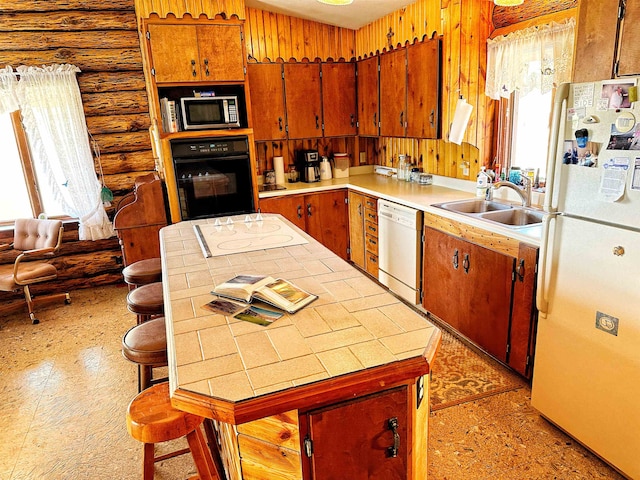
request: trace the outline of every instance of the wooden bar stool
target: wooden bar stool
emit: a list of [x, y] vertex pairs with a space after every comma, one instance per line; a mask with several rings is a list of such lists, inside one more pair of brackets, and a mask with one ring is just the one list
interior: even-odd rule
[[141, 392], [155, 383], [166, 380], [166, 378], [157, 379], [153, 379], [153, 367], [163, 367], [168, 365], [165, 321], [165, 317], [158, 317], [133, 327], [126, 332], [122, 339], [122, 352], [124, 357], [128, 360], [138, 365], [138, 392]]
[[150, 319], [155, 316], [164, 314], [163, 287], [162, 281], [152, 283], [140, 286], [130, 291], [127, 296], [127, 308], [133, 313], [137, 315], [137, 323], [140, 324]]
[[161, 260], [159, 257], [155, 257], [135, 262], [125, 267], [122, 272], [123, 274], [124, 280], [129, 286], [130, 290], [139, 286], [162, 281], [162, 275]]
[[[136, 396], [128, 406], [126, 418], [128, 431], [131, 436], [144, 444], [143, 467], [143, 480], [150, 480], [154, 479], [154, 463], [169, 458], [185, 453], [190, 450], [199, 476], [199, 480], [221, 480], [225, 478], [216, 468], [211, 453], [208, 449], [201, 428], [204, 418], [173, 408], [171, 404], [169, 392], [169, 384], [165, 382], [151, 387]], [[154, 444], [172, 440], [186, 436], [189, 445], [189, 449], [175, 452], [155, 458]]]

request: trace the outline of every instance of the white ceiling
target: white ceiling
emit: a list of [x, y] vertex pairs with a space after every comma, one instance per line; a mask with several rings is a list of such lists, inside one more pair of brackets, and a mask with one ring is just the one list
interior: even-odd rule
[[320, 3], [316, 0], [245, 0], [245, 6], [271, 12], [286, 14], [291, 16], [356, 30], [370, 23], [375, 20], [413, 3], [416, 0], [354, 0], [352, 4], [345, 6], [332, 6]]

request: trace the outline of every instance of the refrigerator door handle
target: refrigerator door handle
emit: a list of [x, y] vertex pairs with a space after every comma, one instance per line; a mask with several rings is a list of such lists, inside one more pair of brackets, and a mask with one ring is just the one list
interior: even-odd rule
[[547, 184], [543, 208], [547, 212], [552, 212], [556, 211], [555, 199], [556, 179], [556, 168], [558, 164], [558, 142], [562, 139], [565, 114], [569, 93], [569, 83], [562, 83], [556, 90], [554, 97], [554, 102], [552, 107], [550, 135], [547, 156]]
[[549, 274], [548, 270], [552, 264], [551, 262], [554, 252], [555, 227], [553, 234], [550, 233], [552, 225], [556, 227], [556, 218], [559, 213], [549, 213], [543, 220], [543, 224], [541, 240], [542, 251], [539, 259], [538, 270], [538, 278], [536, 294], [536, 304], [540, 317], [545, 318], [548, 311], [548, 301], [547, 294], [548, 290], [547, 279]]

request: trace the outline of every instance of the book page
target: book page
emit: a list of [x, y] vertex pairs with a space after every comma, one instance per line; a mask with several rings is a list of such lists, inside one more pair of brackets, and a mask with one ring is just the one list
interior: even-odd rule
[[250, 302], [252, 293], [256, 290], [273, 281], [273, 278], [262, 275], [239, 275], [214, 288], [212, 293], [218, 295], [242, 300], [246, 302]]

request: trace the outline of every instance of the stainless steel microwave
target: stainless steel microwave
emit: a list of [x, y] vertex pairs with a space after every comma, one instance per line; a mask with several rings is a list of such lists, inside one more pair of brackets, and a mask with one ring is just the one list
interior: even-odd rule
[[182, 124], [184, 130], [218, 129], [240, 127], [240, 123], [238, 111], [238, 100], [237, 96], [213, 96], [211, 97], [182, 97], [180, 101]]

